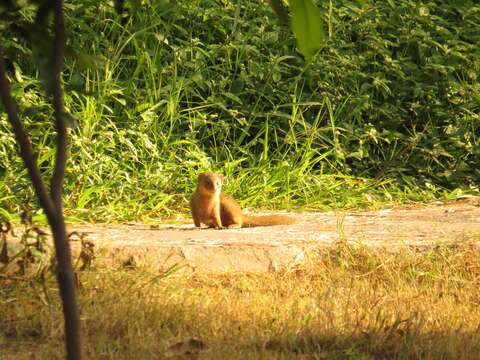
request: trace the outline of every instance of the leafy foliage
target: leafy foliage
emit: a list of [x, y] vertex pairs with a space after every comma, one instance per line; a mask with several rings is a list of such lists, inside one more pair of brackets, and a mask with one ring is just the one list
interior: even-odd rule
[[[66, 14], [70, 37], [66, 77], [66, 108], [80, 123], [73, 131], [66, 181], [66, 207], [96, 220], [153, 215], [186, 206], [185, 196], [192, 191], [196, 172], [208, 169], [224, 172], [231, 183], [226, 188], [247, 205], [279, 206], [352, 207], [398, 196], [401, 201], [445, 194], [455, 196], [465, 191], [478, 191], [479, 168], [479, 69], [480, 7], [472, 2], [418, 1], [355, 2], [342, 0], [320, 3], [326, 26], [327, 45], [304, 66], [289, 31], [279, 26], [268, 5], [252, 1], [193, 0], [176, 3], [146, 1], [136, 13], [130, 5], [130, 17], [122, 17], [107, 3], [92, 1], [67, 4]], [[43, 173], [50, 174], [53, 157], [51, 109], [43, 100], [37, 75], [23, 55], [34, 51], [25, 44], [8, 40], [3, 43], [12, 62], [15, 95], [27, 128], [34, 137]], [[28, 182], [4, 117], [0, 114], [0, 206], [11, 212], [31, 197]]]
[[[478, 42], [479, 36], [480, 8], [469, 2], [435, 2], [421, 3], [410, 1], [384, 2], [375, 6], [356, 7], [346, 2], [332, 18], [336, 44], [328, 47], [318, 68], [311, 70], [311, 89], [337, 99], [350, 98], [346, 109], [346, 118], [341, 125], [343, 129], [339, 137], [342, 150], [348, 167], [356, 172], [361, 168], [370, 176], [401, 176], [407, 181], [440, 184], [447, 187], [469, 184], [477, 184], [480, 174], [477, 168], [480, 151], [478, 144], [479, 128], [479, 87], [477, 77], [480, 62]], [[349, 23], [345, 28], [339, 24]]]

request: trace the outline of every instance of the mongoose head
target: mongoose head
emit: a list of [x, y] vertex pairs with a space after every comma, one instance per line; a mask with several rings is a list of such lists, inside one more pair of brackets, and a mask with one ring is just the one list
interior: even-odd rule
[[223, 175], [210, 172], [210, 173], [203, 172], [205, 173], [200, 173], [198, 176], [198, 187], [203, 189], [209, 192], [217, 194], [220, 194], [224, 179]]

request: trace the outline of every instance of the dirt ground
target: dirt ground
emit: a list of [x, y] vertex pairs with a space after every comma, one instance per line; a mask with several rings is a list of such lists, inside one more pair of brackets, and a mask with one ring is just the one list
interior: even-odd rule
[[106, 255], [97, 257], [105, 260], [108, 266], [134, 265], [140, 267], [145, 266], [156, 271], [164, 271], [176, 265], [188, 270], [219, 271], [266, 271], [293, 265], [305, 259], [311, 249], [331, 246], [339, 241], [394, 251], [402, 247], [409, 247], [415, 249], [424, 249], [441, 243], [480, 242], [480, 201], [475, 199], [443, 203], [437, 203], [426, 206], [398, 207], [394, 206], [373, 211], [346, 211], [315, 213], [292, 213], [288, 215], [298, 218], [298, 223], [291, 225], [222, 230], [206, 229], [195, 229], [192, 224], [166, 225], [159, 221], [158, 225], [132, 224], [98, 224], [69, 226], [69, 231], [85, 232], [88, 240], [94, 242], [97, 255]]

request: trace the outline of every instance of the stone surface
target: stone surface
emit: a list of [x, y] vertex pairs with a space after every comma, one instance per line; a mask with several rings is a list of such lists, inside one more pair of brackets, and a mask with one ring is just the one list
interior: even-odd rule
[[[161, 225], [153, 226], [142, 224], [113, 225], [109, 224], [69, 225], [69, 231], [87, 232], [86, 238], [95, 244], [97, 257], [110, 266], [134, 265], [156, 271], [165, 271], [176, 266], [192, 271], [247, 271], [262, 272], [290, 266], [302, 261], [310, 250], [330, 246], [339, 241], [373, 247], [380, 247], [390, 252], [403, 246], [426, 248], [439, 243], [469, 241], [480, 242], [480, 210], [479, 203], [475, 201], [459, 201], [408, 208], [398, 208], [394, 207], [371, 211], [352, 211], [313, 213], [291, 213], [300, 220], [294, 225], [222, 230], [206, 229], [194, 229], [193, 224], [175, 225]], [[73, 247], [78, 247], [78, 242], [73, 242]]]

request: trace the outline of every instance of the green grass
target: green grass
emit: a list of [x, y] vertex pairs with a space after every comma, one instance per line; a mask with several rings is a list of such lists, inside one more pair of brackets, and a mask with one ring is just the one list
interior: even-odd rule
[[[177, 273], [164, 277], [145, 268], [129, 270], [114, 268], [95, 267], [79, 273], [79, 297], [86, 359], [145, 359], [182, 358], [189, 350], [199, 359], [420, 359], [424, 360], [477, 359], [479, 349], [479, 333], [478, 282], [480, 263], [477, 249], [466, 242], [450, 246], [441, 246], [422, 252], [405, 248], [396, 253], [358, 247], [342, 246], [312, 254], [306, 264], [280, 271], [264, 273], [186, 274]], [[3, 359], [18, 359], [30, 357], [49, 360], [63, 358], [63, 320], [54, 277], [48, 274], [43, 288], [39, 282], [13, 276], [0, 276], [0, 328], [0, 348]], [[186, 342], [195, 338], [205, 346], [176, 349], [171, 347], [180, 342]]]
[[[70, 48], [77, 56], [68, 56], [65, 77], [67, 109], [79, 120], [79, 127], [71, 131], [70, 158], [66, 168], [65, 201], [66, 214], [73, 219], [104, 221], [166, 217], [185, 211], [199, 171], [212, 170], [225, 174], [228, 181], [226, 189], [246, 207], [327, 209], [375, 206], [392, 201], [403, 203], [478, 194], [479, 163], [478, 84], [474, 77], [478, 69], [479, 6], [432, 2], [419, 5], [416, 1], [354, 3], [340, 0], [323, 4], [329, 37], [327, 46], [306, 65], [296, 51], [290, 31], [278, 25], [266, 3], [195, 0], [174, 4], [148, 1], [123, 24], [109, 4], [90, 1], [65, 6]], [[17, 70], [12, 89], [39, 156], [38, 161], [46, 179], [51, 175], [54, 150], [52, 111], [41, 91], [29, 45], [18, 42], [24, 56], [13, 59]], [[38, 208], [4, 115], [0, 115], [0, 212], [14, 214], [24, 207]]]

